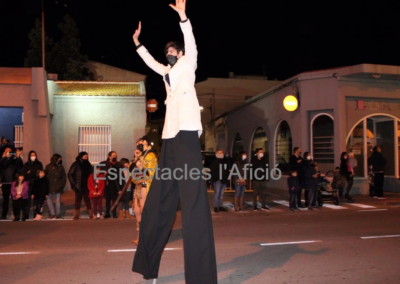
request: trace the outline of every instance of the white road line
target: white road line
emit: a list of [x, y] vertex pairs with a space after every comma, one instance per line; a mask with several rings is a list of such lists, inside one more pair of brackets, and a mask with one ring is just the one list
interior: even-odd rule
[[324, 207], [336, 210], [340, 210], [347, 209], [346, 207], [333, 205], [331, 204], [324, 203], [322, 207]]
[[[290, 207], [289, 204], [289, 202], [285, 200], [273, 200], [273, 202], [274, 202], [281, 205], [288, 207]], [[298, 208], [301, 210], [309, 210], [306, 208]]]
[[[254, 207], [254, 206], [253, 202], [249, 201], [246, 201], [244, 202], [252, 207]], [[257, 202], [257, 207], [260, 208], [261, 208], [262, 204], [259, 202]]]
[[358, 207], [367, 209], [368, 208], [377, 208], [374, 206], [367, 205], [355, 203], [346, 203], [343, 205], [349, 205]]
[[34, 254], [38, 254], [41, 252], [7, 252], [5, 253], [0, 253], [0, 255], [23, 255]]
[[371, 210], [360, 210], [357, 212], [370, 212], [381, 211], [385, 211], [389, 209], [373, 209]]
[[[121, 249], [117, 250], [108, 250], [108, 252], [134, 252], [137, 250], [135, 249]], [[170, 251], [177, 250], [181, 250], [181, 248], [166, 248], [163, 250]]]
[[385, 238], [393, 238], [400, 237], [400, 235], [387, 235], [385, 236], [373, 236], [361, 237], [361, 239], [370, 239]]
[[283, 245], [299, 244], [303, 244], [312, 243], [323, 242], [320, 240], [313, 240], [309, 241], [304, 241], [290, 242], [274, 243], [265, 243], [259, 244], [262, 246], [266, 246]]

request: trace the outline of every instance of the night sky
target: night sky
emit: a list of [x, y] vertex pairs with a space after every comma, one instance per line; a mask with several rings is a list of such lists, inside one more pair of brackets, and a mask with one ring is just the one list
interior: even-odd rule
[[[200, 82], [208, 77], [228, 77], [229, 70], [239, 75], [256, 74], [265, 74], [271, 79], [283, 80], [300, 72], [366, 63], [396, 65], [400, 65], [400, 1], [310, 1], [224, 0], [208, 1], [188, 0], [187, 14], [192, 23], [198, 47], [199, 55], [197, 77]], [[140, 40], [158, 61], [166, 63], [163, 48], [166, 42], [173, 40], [183, 41], [179, 25], [179, 16], [167, 5], [174, 2], [170, 0], [145, 1], [131, 0], [45, 0], [46, 26], [46, 33], [56, 41], [62, 36], [57, 26], [65, 14], [71, 15], [79, 27], [83, 54], [88, 55], [89, 59], [148, 75], [148, 96], [157, 98], [163, 91], [163, 85], [159, 76], [147, 68], [136, 53], [132, 39], [132, 35], [140, 19], [142, 23], [142, 32]], [[23, 67], [23, 63], [29, 43], [27, 36], [34, 24], [34, 20], [41, 16], [41, 0], [0, 0], [0, 67]]]

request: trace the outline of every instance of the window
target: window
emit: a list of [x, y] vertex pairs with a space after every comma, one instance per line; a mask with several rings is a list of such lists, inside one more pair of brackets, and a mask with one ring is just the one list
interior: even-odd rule
[[14, 128], [14, 145], [16, 148], [21, 147], [23, 147], [23, 125], [15, 125]]
[[289, 125], [285, 120], [279, 123], [277, 128], [275, 146], [276, 160], [276, 164], [278, 164], [278, 168], [282, 171], [282, 174], [288, 174], [290, 170], [290, 166], [289, 161], [291, 155], [292, 147], [292, 140], [291, 131]]
[[313, 148], [313, 159], [320, 164], [330, 164], [328, 168], [332, 169], [334, 165], [334, 123], [331, 117], [324, 115], [319, 115], [313, 122], [312, 128], [313, 134], [312, 138]]
[[239, 133], [238, 132], [235, 136], [233, 144], [232, 157], [235, 161], [240, 153], [241, 152], [243, 151], [243, 144], [242, 139]]
[[255, 132], [253, 139], [252, 146], [252, 157], [254, 157], [256, 150], [256, 149], [261, 148], [264, 150], [264, 156], [269, 162], [269, 146], [268, 139], [265, 132], [263, 128], [259, 127]]
[[105, 160], [108, 154], [111, 150], [111, 126], [79, 126], [79, 152], [83, 151], [88, 153], [89, 157], [89, 161], [93, 164], [95, 164]]

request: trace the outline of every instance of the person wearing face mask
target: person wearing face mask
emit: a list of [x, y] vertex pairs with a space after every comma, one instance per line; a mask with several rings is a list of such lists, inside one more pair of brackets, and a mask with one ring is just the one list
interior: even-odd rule
[[245, 165], [248, 164], [247, 159], [247, 155], [245, 151], [243, 151], [239, 153], [239, 154], [236, 161], [233, 166], [231, 172], [232, 177], [232, 181], [235, 187], [235, 212], [243, 211], [244, 209], [244, 195], [245, 189], [248, 184], [247, 180], [246, 169]]
[[228, 167], [227, 162], [224, 158], [223, 150], [216, 150], [216, 159], [213, 160], [210, 166], [210, 171], [214, 194], [213, 201], [214, 208], [214, 212], [227, 211], [223, 206], [223, 196], [226, 184], [228, 180], [229, 171]]
[[3, 202], [2, 203], [2, 213], [0, 219], [6, 219], [8, 214], [9, 206], [10, 195], [11, 193], [12, 183], [15, 179], [16, 174], [22, 172], [23, 164], [21, 157], [20, 159], [21, 152], [20, 150], [16, 150], [13, 156], [12, 153], [12, 147], [7, 146], [4, 150], [4, 152], [0, 161], [0, 168], [2, 187]]
[[71, 187], [75, 194], [75, 207], [73, 220], [79, 219], [79, 216], [82, 199], [84, 199], [89, 216], [90, 219], [93, 219], [93, 213], [89, 195], [88, 182], [89, 176], [93, 173], [93, 168], [91, 164], [88, 159], [88, 152], [80, 152], [75, 161], [71, 166], [68, 172], [68, 179], [70, 183]]
[[148, 139], [147, 136], [143, 136], [138, 142], [137, 147], [137, 149], [143, 153], [141, 157], [143, 164], [143, 169], [151, 169], [146, 172], [147, 176], [146, 187], [147, 185], [147, 192], [149, 192], [155, 172], [155, 171], [157, 164], [157, 158], [153, 150], [152, 149]]
[[268, 175], [266, 171], [268, 162], [264, 156], [264, 151], [261, 147], [256, 150], [256, 156], [252, 158], [251, 162], [252, 168], [252, 179], [253, 199], [254, 211], [258, 210], [257, 205], [257, 198], [260, 197], [261, 201], [261, 210], [269, 210], [269, 207], [266, 206], [267, 188], [266, 184]]
[[318, 209], [320, 207], [316, 205], [317, 193], [318, 180], [319, 174], [316, 168], [316, 165], [312, 159], [311, 154], [312, 153], [306, 152], [304, 154], [304, 160], [305, 160], [303, 165], [304, 167], [304, 181], [303, 188], [305, 188], [305, 194], [306, 206], [309, 210], [313, 210], [314, 208]]
[[[117, 153], [114, 151], [110, 151], [108, 154], [108, 159], [100, 163], [102, 165], [101, 170], [104, 171], [105, 177], [106, 178], [104, 192], [104, 196], [106, 199], [106, 210], [104, 218], [109, 218], [111, 217], [110, 213], [111, 207], [117, 199], [118, 195], [119, 188], [118, 184], [118, 180], [115, 182], [114, 178], [110, 179], [109, 171], [113, 168], [116, 173], [118, 172], [118, 166]], [[116, 207], [112, 213], [113, 218], [117, 218]]]
[[[30, 151], [28, 155], [28, 160], [24, 165], [22, 170], [22, 174], [23, 174], [26, 181], [28, 182], [29, 188], [28, 192], [27, 209], [28, 214], [27, 215], [27, 219], [29, 219], [31, 203], [31, 199], [33, 184], [37, 176], [37, 174], [39, 170], [43, 170], [43, 166], [41, 162], [38, 160], [37, 153], [34, 151]], [[33, 212], [33, 216], [35, 219], [36, 215], [36, 211]]]
[[[61, 194], [63, 193], [67, 180], [66, 172], [62, 164], [62, 156], [58, 154], [54, 154], [51, 159], [51, 161], [45, 168], [45, 173], [47, 178], [49, 182], [49, 194], [47, 200], [47, 204], [49, 208], [50, 214], [49, 219], [61, 219], [61, 213], [60, 215], [61, 205]], [[54, 210], [53, 200], [54, 196], [56, 206]]]

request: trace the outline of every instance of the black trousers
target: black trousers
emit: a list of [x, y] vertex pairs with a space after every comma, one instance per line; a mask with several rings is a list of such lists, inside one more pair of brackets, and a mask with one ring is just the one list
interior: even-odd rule
[[347, 176], [346, 178], [347, 182], [346, 191], [346, 195], [349, 195], [351, 189], [353, 185], [354, 180], [353, 176]]
[[28, 215], [27, 206], [28, 201], [29, 200], [20, 198], [16, 200], [13, 200], [13, 211], [15, 219], [20, 219], [20, 214], [22, 209], [22, 218], [25, 219], [26, 219]]
[[46, 200], [43, 198], [39, 198], [41, 197], [37, 198], [35, 197], [33, 201], [34, 201], [34, 205], [35, 211], [34, 209], [35, 215], [40, 214], [38, 215], [42, 215], [44, 202]]
[[[145, 279], [158, 278], [160, 259], [169, 237], [176, 213], [179, 199], [181, 203], [183, 229], [185, 279], [187, 284], [195, 284], [202, 283], [213, 284], [217, 283], [216, 261], [211, 213], [206, 186], [206, 181], [201, 177], [196, 180], [189, 175], [190, 169], [195, 169], [201, 173], [203, 167], [197, 131], [180, 131], [174, 138], [162, 140], [163, 142], [158, 164], [159, 170], [158, 176], [153, 179], [143, 210], [140, 226], [139, 242], [133, 263], [132, 270], [143, 275]], [[179, 178], [185, 174], [177, 170], [178, 179], [160, 179], [161, 175], [169, 168], [172, 172], [177, 168], [185, 171], [186, 167], [188, 172], [187, 177]]]
[[2, 215], [0, 215], [4, 218], [6, 218], [8, 213], [9, 207], [9, 203], [11, 191], [11, 184], [3, 184], [2, 187], [3, 202], [2, 203]]
[[383, 196], [383, 192], [384, 178], [384, 173], [375, 173], [374, 184], [374, 196], [381, 197]]
[[317, 194], [317, 187], [315, 186], [310, 186], [308, 190], [308, 207], [312, 206], [312, 207], [316, 206]]
[[289, 196], [289, 208], [295, 209], [293, 208], [299, 207], [297, 206], [296, 205], [296, 201], [298, 194], [299, 193], [291, 190], [290, 189]]
[[260, 196], [261, 196], [261, 205], [262, 207], [266, 206], [267, 190], [266, 181], [258, 181], [254, 180], [252, 181], [253, 197], [253, 203], [254, 207], [257, 207], [257, 197]]

